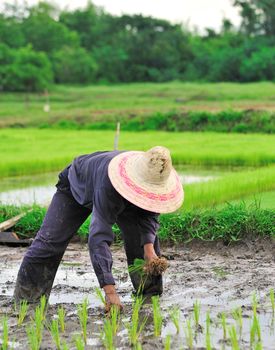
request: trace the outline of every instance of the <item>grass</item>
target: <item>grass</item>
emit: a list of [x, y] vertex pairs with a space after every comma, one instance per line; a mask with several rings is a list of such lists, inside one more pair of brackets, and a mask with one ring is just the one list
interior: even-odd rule
[[258, 109], [275, 110], [273, 99], [275, 91], [273, 82], [266, 82], [242, 84], [234, 83], [185, 83], [176, 81], [165, 83], [139, 83], [104, 86], [97, 85], [81, 87], [53, 86], [50, 92], [51, 113], [46, 113], [42, 110], [47, 98], [41, 94], [28, 94], [28, 102], [24, 93], [1, 93], [0, 100], [0, 125], [38, 125], [42, 123], [64, 118], [84, 122], [89, 122], [105, 117], [119, 117], [153, 113], [159, 111], [180, 110], [203, 110], [212, 111], [228, 109]]
[[[275, 163], [275, 135], [248, 134], [244, 135], [234, 134], [222, 134], [210, 132], [198, 133], [189, 132], [177, 133], [151, 131], [142, 133], [126, 132], [121, 133], [119, 144], [119, 149], [146, 150], [158, 144], [168, 147], [171, 151], [172, 157], [175, 164], [183, 164], [211, 166], [215, 165], [226, 166], [262, 166]], [[12, 129], [0, 129], [1, 142], [0, 147], [1, 156], [0, 171], [1, 177], [25, 175], [52, 171], [61, 169], [71, 162], [75, 156], [100, 150], [113, 150], [114, 132], [110, 131], [62, 130], [42, 130], [29, 128], [24, 130]]]
[[252, 205], [256, 202], [262, 209], [275, 209], [275, 191], [269, 191], [267, 192], [255, 193], [251, 195], [242, 197], [242, 198], [231, 200], [229, 200], [225, 203], [219, 205], [219, 207], [223, 206], [225, 204], [229, 203], [233, 205], [244, 203], [248, 206]]
[[[251, 239], [251, 237], [271, 237], [275, 238], [274, 227], [274, 211], [261, 209], [254, 205], [248, 207], [245, 204], [229, 205], [219, 208], [213, 208], [201, 210], [193, 210], [176, 214], [160, 215], [160, 227], [158, 234], [161, 241], [173, 243], [184, 242], [188, 242], [194, 239], [206, 241], [213, 241], [221, 239], [226, 243], [233, 242], [239, 240]], [[32, 212], [30, 212], [16, 224], [14, 230], [21, 237], [34, 237], [41, 225], [47, 209], [35, 206]], [[18, 214], [22, 209], [21, 207], [0, 205], [0, 221], [4, 221]], [[90, 219], [88, 219], [79, 230], [79, 234], [83, 237], [87, 237], [89, 230], [89, 223]], [[120, 241], [121, 237], [118, 229], [116, 227], [116, 241]], [[145, 260], [141, 260], [141, 262], [133, 268], [140, 269], [143, 265]], [[105, 302], [104, 297], [102, 297], [102, 302]]]

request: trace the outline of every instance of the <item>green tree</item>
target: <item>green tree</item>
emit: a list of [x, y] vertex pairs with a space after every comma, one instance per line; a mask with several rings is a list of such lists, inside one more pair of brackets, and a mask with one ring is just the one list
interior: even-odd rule
[[54, 18], [53, 17], [58, 15], [58, 10], [54, 7], [46, 3], [40, 3], [37, 5], [32, 7], [28, 16], [22, 23], [22, 29], [26, 39], [26, 42], [31, 44], [35, 50], [39, 51], [43, 51], [49, 53], [58, 50], [64, 46], [70, 46], [75, 47], [79, 45], [79, 38], [76, 32], [70, 30], [64, 25]]
[[70, 11], [65, 11], [61, 12], [59, 19], [60, 19], [60, 23], [64, 24], [68, 28], [78, 33], [80, 40], [81, 45], [88, 50], [92, 50], [96, 46], [101, 44], [104, 39], [106, 23], [105, 22], [105, 16], [108, 17], [101, 8], [95, 6], [90, 0], [84, 9], [78, 9], [72, 12]]
[[250, 57], [243, 61], [240, 68], [240, 72], [242, 76], [242, 81], [248, 81], [271, 80], [275, 80], [275, 47], [262, 47], [259, 51], [255, 51]]
[[241, 26], [244, 31], [249, 34], [264, 34], [270, 36], [275, 35], [275, 0], [234, 0], [234, 5], [240, 8], [240, 13], [242, 18], [242, 22]]
[[52, 81], [52, 72], [51, 65], [46, 55], [41, 52], [36, 52], [29, 46], [18, 49], [17, 50], [8, 48], [5, 44], [1, 44], [0, 49], [0, 65], [1, 89], [5, 91], [42, 91], [49, 86]]
[[55, 81], [59, 83], [90, 83], [95, 82], [95, 76], [97, 68], [97, 64], [91, 55], [83, 48], [78, 48], [64, 47], [58, 51], [54, 52], [52, 56], [53, 68], [54, 69]]

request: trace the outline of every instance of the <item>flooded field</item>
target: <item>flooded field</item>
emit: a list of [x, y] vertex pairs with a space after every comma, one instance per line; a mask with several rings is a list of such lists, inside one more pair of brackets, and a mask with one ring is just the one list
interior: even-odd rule
[[[13, 204], [17, 205], [26, 204], [32, 204], [34, 203], [42, 205], [49, 203], [55, 191], [55, 185], [57, 181], [58, 172], [53, 173], [49, 173], [30, 176], [25, 176], [5, 178], [1, 180], [0, 189], [0, 202], [3, 204]], [[198, 168], [180, 167], [178, 170], [183, 184], [189, 184], [193, 183], [206, 182], [229, 173], [233, 170], [227, 169], [221, 169], [217, 168], [209, 169]]]
[[[274, 318], [269, 297], [269, 290], [275, 287], [275, 246], [273, 240], [256, 240], [226, 246], [221, 242], [211, 243], [193, 242], [187, 245], [163, 248], [163, 255], [169, 259], [169, 267], [164, 276], [164, 292], [160, 300], [161, 312], [163, 319], [160, 336], [155, 338], [152, 316], [152, 307], [150, 303], [145, 303], [140, 313], [140, 318], [148, 317], [146, 324], [140, 336], [142, 349], [163, 349], [167, 336], [171, 334], [171, 349], [188, 349], [188, 338], [187, 325], [190, 319], [192, 327], [193, 349], [206, 349], [206, 323], [207, 312], [210, 312], [209, 330], [211, 347], [207, 349], [233, 349], [227, 332], [227, 341], [223, 341], [223, 331], [220, 314], [225, 313], [227, 327], [235, 326], [241, 350], [256, 349], [256, 347], [250, 347], [250, 330], [252, 322], [252, 294], [256, 291], [257, 303], [257, 315], [260, 322], [262, 349], [271, 350], [275, 347], [275, 333]], [[63, 305], [66, 312], [66, 332], [61, 334], [61, 338], [66, 341], [70, 349], [75, 349], [74, 337], [81, 332], [77, 311], [77, 305], [87, 296], [89, 301], [88, 314], [88, 332], [87, 349], [102, 348], [102, 334], [104, 315], [102, 304], [95, 295], [97, 280], [90, 263], [87, 247], [78, 243], [73, 243], [69, 245], [57, 274], [50, 299], [47, 320], [56, 318], [58, 306]], [[0, 245], [0, 319], [7, 313], [10, 333], [10, 341], [15, 340], [14, 347], [20, 349], [27, 349], [26, 325], [30, 320], [29, 315], [22, 327], [18, 327], [12, 297], [17, 271], [26, 248], [12, 248]], [[116, 349], [130, 349], [127, 326], [132, 312], [132, 287], [128, 276], [124, 252], [121, 247], [115, 246], [113, 250], [114, 266], [113, 270], [117, 284], [118, 291], [124, 305], [124, 310], [118, 332], [114, 340]], [[56, 349], [49, 330], [45, 327], [41, 349]], [[196, 300], [200, 301], [200, 310], [199, 327], [194, 327], [194, 304]], [[170, 316], [177, 307], [180, 311], [179, 316], [179, 334]], [[242, 324], [241, 330], [233, 310], [241, 306]]]

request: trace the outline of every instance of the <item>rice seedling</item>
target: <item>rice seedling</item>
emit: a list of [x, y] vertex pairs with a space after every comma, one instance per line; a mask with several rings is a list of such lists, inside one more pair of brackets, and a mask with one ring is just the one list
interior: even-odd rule
[[192, 327], [191, 321], [192, 320], [188, 319], [186, 321], [186, 327], [185, 325], [184, 330], [186, 341], [188, 348], [192, 350], [193, 349], [194, 337]]
[[1, 350], [7, 350], [9, 346], [9, 333], [8, 320], [6, 316], [2, 319], [2, 324], [3, 332], [1, 342]]
[[195, 323], [195, 327], [198, 328], [199, 326], [200, 310], [200, 303], [197, 299], [193, 305], [193, 310]]
[[26, 330], [27, 334], [28, 341], [30, 350], [38, 350], [40, 349], [40, 345], [41, 341], [40, 340], [37, 336], [37, 332], [35, 324], [31, 324], [33, 325], [28, 326]]
[[140, 342], [137, 342], [136, 346], [135, 346], [134, 350], [142, 350], [142, 346]]
[[206, 331], [205, 340], [205, 344], [206, 350], [212, 350], [211, 342], [211, 338], [210, 333], [207, 333]]
[[114, 305], [110, 308], [109, 316], [112, 329], [113, 336], [114, 335], [116, 335], [118, 331], [120, 323], [120, 310], [118, 306]]
[[101, 335], [101, 338], [104, 346], [106, 350], [113, 350], [115, 349], [114, 342], [114, 337], [112, 324], [110, 319], [105, 319], [104, 322], [103, 327], [103, 331]]
[[77, 350], [85, 350], [85, 344], [81, 336], [79, 336], [79, 335], [75, 337], [74, 340], [75, 345]]
[[164, 345], [164, 350], [170, 350], [171, 346], [171, 335], [166, 335]]
[[47, 304], [47, 300], [45, 295], [42, 295], [40, 299], [40, 308], [42, 319], [42, 321], [44, 321], [46, 316], [46, 310]]
[[129, 265], [128, 269], [129, 273], [133, 273], [137, 272], [138, 274], [142, 276], [144, 275], [144, 271], [145, 261], [144, 259], [136, 258], [133, 264]]
[[42, 339], [42, 335], [44, 327], [44, 322], [43, 324], [44, 318], [44, 309], [42, 304], [42, 308], [40, 304], [40, 306], [36, 307], [35, 311], [34, 322], [35, 329], [36, 335], [38, 342], [39, 346], [41, 343]]
[[226, 320], [226, 316], [225, 312], [222, 312], [221, 315], [221, 323], [223, 331], [223, 339], [226, 340], [227, 336], [227, 329]]
[[261, 341], [261, 329], [258, 317], [256, 313], [255, 312], [252, 318], [252, 321], [250, 329], [250, 342], [251, 346], [255, 341], [257, 335], [257, 341]]
[[142, 297], [137, 296], [134, 300], [132, 304], [132, 312], [131, 321], [126, 325], [128, 330], [128, 333], [131, 345], [136, 346], [140, 335], [146, 323], [147, 319], [146, 317], [143, 319], [141, 323], [140, 322], [139, 318], [139, 314], [143, 301]]
[[86, 345], [87, 339], [87, 330], [88, 312], [88, 300], [89, 299], [85, 298], [82, 303], [83, 304], [78, 305], [78, 316], [79, 318], [82, 331], [84, 342]]
[[62, 340], [61, 347], [62, 350], [69, 350], [69, 347], [65, 340]]
[[61, 332], [64, 333], [65, 331], [65, 311], [63, 307], [61, 306], [59, 306], [58, 309], [58, 319], [60, 327]]
[[206, 333], [210, 333], [210, 326], [211, 322], [210, 313], [211, 312], [207, 311], [206, 316]]
[[233, 324], [229, 329], [229, 337], [231, 342], [232, 350], [240, 350], [239, 344], [237, 336], [237, 332], [235, 327]]
[[50, 332], [53, 340], [57, 349], [57, 350], [61, 350], [60, 334], [59, 331], [59, 324], [58, 319], [54, 319], [56, 320], [52, 320], [50, 327]]
[[271, 288], [269, 293], [270, 299], [272, 310], [272, 311], [274, 317], [275, 309], [275, 303], [274, 294], [274, 290], [275, 289]]
[[99, 301], [101, 301], [104, 306], [105, 306], [106, 303], [105, 298], [103, 294], [101, 289], [98, 287], [95, 288], [96, 295]]
[[205, 337], [206, 347], [207, 350], [211, 350], [212, 348], [211, 344], [210, 327], [211, 320], [210, 317], [210, 313], [211, 312], [207, 311], [206, 316], [206, 333]]
[[254, 350], [263, 350], [263, 347], [261, 342], [260, 342], [256, 343], [256, 344], [254, 348]]
[[243, 321], [242, 313], [242, 309], [243, 308], [239, 307], [235, 309], [234, 309], [232, 313], [232, 315], [238, 325], [240, 335], [242, 333]]
[[17, 325], [20, 326], [21, 326], [24, 321], [25, 318], [28, 310], [28, 304], [26, 300], [21, 300], [20, 303], [19, 307], [19, 311]]
[[161, 313], [160, 305], [159, 300], [159, 296], [154, 296], [150, 299], [152, 300], [153, 314], [154, 331], [154, 335], [156, 336], [160, 336], [162, 328], [163, 317]]
[[253, 292], [252, 297], [252, 303], [253, 315], [255, 316], [257, 313], [258, 304], [258, 300], [257, 297], [256, 292]]
[[180, 329], [180, 311], [179, 307], [174, 307], [170, 312], [170, 317], [176, 329], [177, 333], [179, 333]]

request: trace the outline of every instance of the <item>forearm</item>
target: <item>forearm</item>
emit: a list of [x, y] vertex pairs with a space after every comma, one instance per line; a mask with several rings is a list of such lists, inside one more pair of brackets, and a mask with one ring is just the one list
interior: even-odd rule
[[148, 243], [143, 246], [144, 250], [144, 258], [147, 260], [149, 260], [157, 257], [157, 255], [155, 251], [153, 243]]

